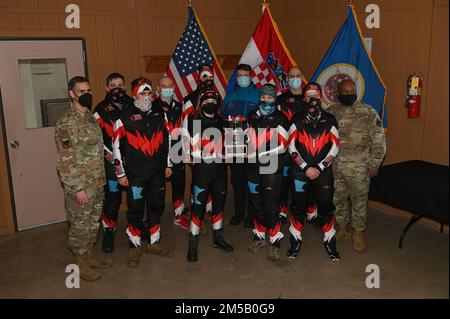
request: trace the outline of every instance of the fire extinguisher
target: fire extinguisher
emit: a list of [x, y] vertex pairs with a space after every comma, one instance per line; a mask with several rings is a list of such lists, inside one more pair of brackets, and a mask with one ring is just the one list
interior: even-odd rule
[[408, 112], [408, 118], [416, 118], [420, 117], [421, 94], [422, 94], [423, 81], [421, 77], [418, 73], [414, 73], [409, 75], [407, 83], [407, 94], [405, 106]]

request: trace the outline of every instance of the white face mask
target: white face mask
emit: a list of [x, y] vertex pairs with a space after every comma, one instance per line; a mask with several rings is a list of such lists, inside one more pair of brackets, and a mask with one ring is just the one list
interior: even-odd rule
[[145, 97], [141, 99], [137, 99], [134, 101], [134, 105], [143, 112], [147, 112], [151, 109], [152, 105], [152, 101], [150, 96], [145, 96]]

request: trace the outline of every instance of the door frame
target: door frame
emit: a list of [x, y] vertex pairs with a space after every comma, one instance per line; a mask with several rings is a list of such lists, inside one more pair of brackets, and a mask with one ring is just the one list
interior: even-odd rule
[[[12, 218], [7, 216], [7, 220], [12, 220], [13, 224], [13, 228], [11, 233], [3, 235], [10, 235], [18, 232], [18, 227], [14, 191], [12, 181], [8, 142], [6, 129], [2, 96], [2, 89], [0, 84], [0, 133], [3, 138], [6, 163], [6, 175], [8, 179], [8, 185], [9, 189], [5, 189], [4, 193], [6, 193], [4, 197], [7, 201], [9, 196], [10, 203], [5, 203], [5, 207], [11, 207], [11, 212], [6, 211], [5, 215], [12, 215]], [[7, 41], [47, 41], [70, 40], [78, 40], [82, 42], [83, 56], [83, 61], [85, 73], [85, 77], [89, 79], [88, 68], [87, 54], [86, 41], [86, 37], [14, 37], [0, 37], [0, 42]], [[0, 171], [4, 168], [0, 166]]]

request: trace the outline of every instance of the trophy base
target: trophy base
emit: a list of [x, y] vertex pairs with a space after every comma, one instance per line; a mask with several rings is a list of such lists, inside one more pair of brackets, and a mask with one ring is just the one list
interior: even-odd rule
[[230, 146], [225, 146], [225, 153], [226, 155], [241, 156], [245, 156], [247, 153], [247, 145], [234, 145]]

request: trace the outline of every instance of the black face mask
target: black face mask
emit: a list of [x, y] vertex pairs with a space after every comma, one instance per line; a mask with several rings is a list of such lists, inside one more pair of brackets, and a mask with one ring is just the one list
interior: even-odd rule
[[92, 102], [93, 98], [91, 93], [85, 93], [79, 96], [78, 97], [78, 101], [80, 105], [87, 108], [91, 108], [92, 104]]
[[112, 101], [116, 103], [122, 103], [123, 99], [125, 95], [125, 90], [124, 90], [121, 88], [117, 87], [109, 91], [109, 95]]
[[209, 89], [213, 89], [214, 83], [214, 81], [210, 79], [200, 83], [200, 87], [202, 90]]
[[350, 106], [354, 104], [357, 99], [357, 94], [346, 94], [344, 95], [339, 95], [338, 98], [341, 103], [347, 106]]
[[218, 104], [216, 103], [208, 103], [203, 106], [203, 112], [210, 115], [216, 114], [218, 109]]

